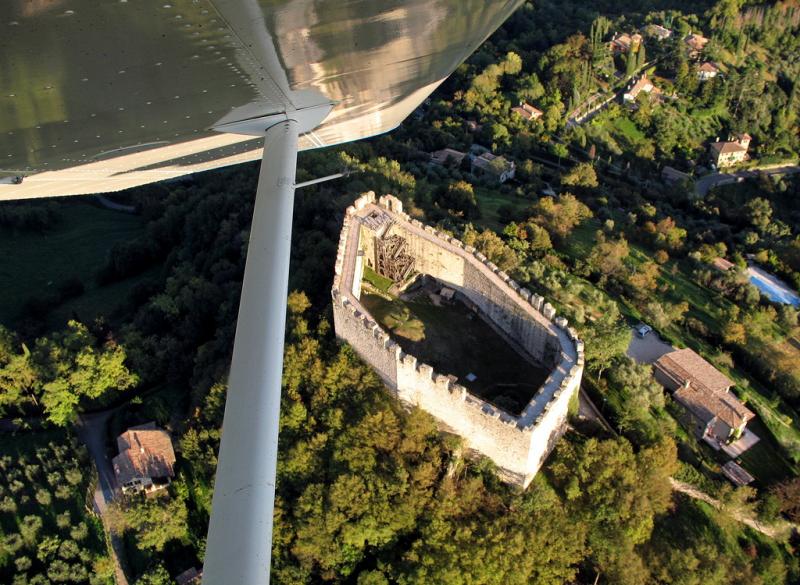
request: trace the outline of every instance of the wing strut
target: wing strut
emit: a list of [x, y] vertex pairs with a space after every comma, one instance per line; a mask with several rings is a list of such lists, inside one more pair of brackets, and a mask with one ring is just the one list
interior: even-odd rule
[[298, 136], [298, 121], [286, 119], [267, 128], [246, 262], [229, 382], [203, 573], [203, 585], [265, 585], [269, 584], [283, 354]]

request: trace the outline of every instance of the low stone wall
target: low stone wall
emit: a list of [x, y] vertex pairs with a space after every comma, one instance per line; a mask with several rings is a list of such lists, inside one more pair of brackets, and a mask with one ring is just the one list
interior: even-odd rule
[[[540, 297], [523, 289], [484, 257], [459, 241], [409, 218], [396, 198], [384, 195], [376, 207], [374, 193], [362, 195], [348, 210], [341, 234], [332, 291], [336, 335], [351, 345], [376, 371], [401, 400], [420, 407], [434, 416], [449, 430], [463, 437], [467, 446], [494, 460], [505, 480], [524, 486], [528, 485], [564, 430], [570, 400], [578, 390], [583, 369], [583, 345], [565, 319], [556, 316], [553, 308]], [[552, 369], [550, 375], [520, 415], [514, 416], [469, 393], [467, 389], [403, 351], [371, 317], [359, 302], [360, 284], [358, 252], [371, 250], [371, 243], [361, 240], [369, 235], [359, 220], [378, 207], [392, 218], [392, 228], [408, 239], [418, 272], [428, 274], [454, 288], [476, 305], [486, 318], [534, 359]]]

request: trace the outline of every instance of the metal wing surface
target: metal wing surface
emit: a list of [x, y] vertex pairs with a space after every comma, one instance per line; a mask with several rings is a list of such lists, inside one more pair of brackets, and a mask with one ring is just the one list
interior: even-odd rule
[[[301, 150], [335, 144], [383, 133], [399, 125], [523, 0], [5, 0], [0, 25], [0, 200], [113, 191], [225, 165], [257, 159], [261, 156], [261, 139], [237, 133], [246, 131], [247, 121], [261, 116], [332, 103], [334, 108], [320, 126], [300, 137]], [[24, 176], [22, 184], [10, 184], [18, 176]]]

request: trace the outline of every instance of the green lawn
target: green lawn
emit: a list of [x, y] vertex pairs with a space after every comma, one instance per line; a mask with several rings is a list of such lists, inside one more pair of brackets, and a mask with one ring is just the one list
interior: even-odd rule
[[509, 206], [515, 212], [520, 211], [528, 207], [532, 204], [531, 200], [514, 195], [501, 193], [500, 191], [481, 186], [475, 186], [474, 190], [481, 213], [481, 218], [474, 222], [478, 226], [491, 229], [497, 232], [501, 232], [506, 225], [500, 221], [500, 215], [497, 211], [503, 206]]
[[645, 139], [647, 137], [638, 128], [633, 121], [626, 117], [619, 117], [614, 120], [614, 127], [628, 139], [633, 143], [637, 143]]
[[383, 276], [374, 271], [373, 269], [365, 265], [364, 267], [363, 280], [367, 282], [381, 292], [387, 293], [393, 283], [390, 279]]
[[[24, 304], [32, 295], [43, 297], [55, 293], [60, 285], [69, 279], [76, 277], [81, 280], [86, 290], [85, 299], [74, 305], [80, 312], [92, 313], [91, 318], [102, 312], [110, 312], [125, 295], [130, 283], [122, 283], [99, 289], [95, 282], [95, 273], [104, 263], [108, 253], [114, 244], [134, 238], [142, 233], [144, 222], [140, 217], [95, 207], [88, 202], [72, 201], [59, 202], [58, 209], [62, 219], [53, 229], [42, 234], [33, 232], [4, 229], [0, 233], [0, 283], [0, 323], [9, 324], [17, 319]], [[71, 310], [61, 318], [71, 316]]]
[[[406, 302], [396, 299], [391, 301], [379, 295], [363, 294], [360, 302], [383, 327], [390, 330], [390, 335], [408, 353], [433, 367], [438, 373], [456, 375], [459, 382], [476, 394], [511, 412], [520, 412], [547, 377], [548, 372], [524, 360], [509, 344], [478, 316], [461, 303], [438, 307], [424, 298]], [[392, 327], [399, 312], [407, 316], [407, 320], [414, 322], [414, 339], [405, 336]], [[465, 377], [471, 373], [477, 376], [475, 382], [468, 382]]]
[[781, 456], [781, 450], [764, 424], [760, 419], [756, 418], [748, 422], [748, 428], [760, 438], [759, 442], [740, 456], [742, 466], [754, 476], [765, 487], [781, 481], [796, 474], [796, 469]]
[[591, 218], [577, 226], [559, 248], [560, 251], [575, 259], [584, 260], [588, 257], [595, 243], [595, 235], [598, 229], [602, 229], [602, 225], [599, 219], [595, 218]]

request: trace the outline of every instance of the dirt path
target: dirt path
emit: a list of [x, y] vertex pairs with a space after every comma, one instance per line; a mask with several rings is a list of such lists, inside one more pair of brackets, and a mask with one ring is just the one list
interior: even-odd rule
[[[793, 531], [798, 529], [797, 526], [784, 520], [779, 520], [771, 524], [765, 524], [750, 516], [733, 510], [731, 514], [734, 519], [765, 535], [777, 540], [783, 540], [789, 537]], [[691, 485], [672, 478], [670, 478], [672, 489], [685, 494], [692, 498], [704, 501], [718, 510], [722, 507], [720, 501], [715, 499]]]

